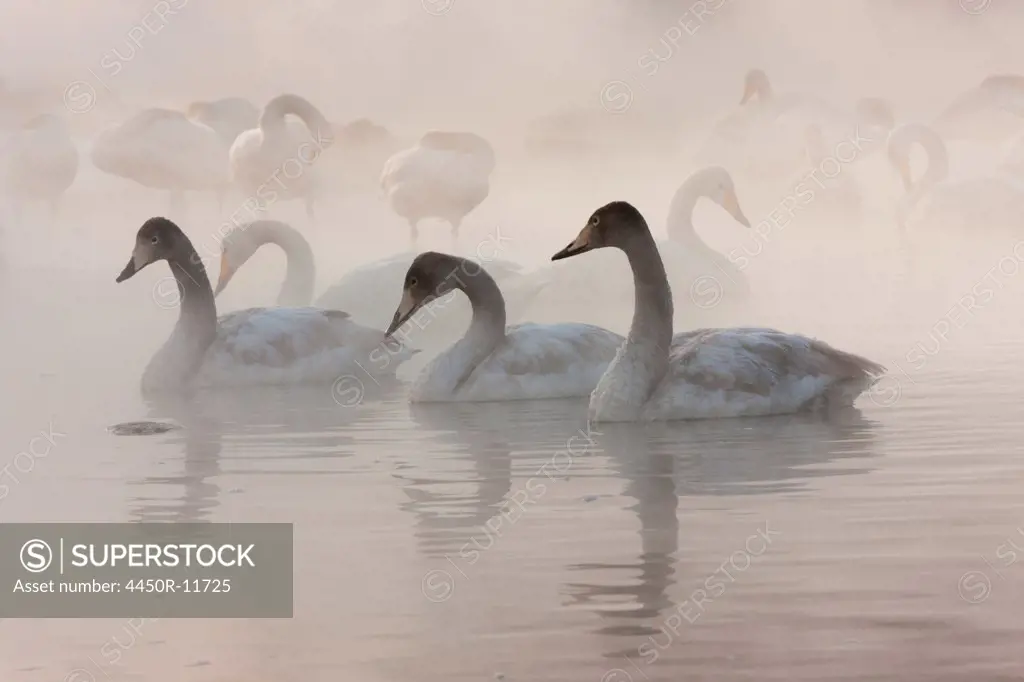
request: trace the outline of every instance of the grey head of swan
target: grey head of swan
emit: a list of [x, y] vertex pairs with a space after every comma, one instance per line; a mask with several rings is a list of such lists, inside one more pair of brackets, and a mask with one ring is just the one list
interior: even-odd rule
[[772, 95], [772, 88], [769, 80], [765, 72], [760, 69], [753, 69], [748, 71], [745, 77], [744, 90], [740, 103], [741, 105], [745, 104], [756, 96], [759, 101], [763, 102], [769, 99]]
[[639, 239], [644, 239], [654, 244], [648, 226], [640, 211], [626, 201], [615, 201], [596, 210], [573, 242], [550, 258], [553, 262], [599, 248], [614, 247], [629, 252], [629, 246]]
[[265, 244], [271, 243], [280, 246], [285, 252], [287, 259], [287, 269], [284, 282], [278, 297], [278, 306], [305, 306], [310, 304], [314, 295], [316, 275], [314, 254], [308, 241], [296, 230], [285, 222], [274, 220], [258, 220], [232, 227], [222, 236], [220, 268], [218, 280], [214, 294], [219, 295], [227, 286], [238, 270]]
[[485, 316], [488, 327], [504, 331], [505, 325], [505, 304], [499, 288], [491, 276], [477, 263], [457, 256], [436, 252], [424, 252], [417, 256], [410, 265], [404, 281], [402, 298], [385, 335], [390, 337], [422, 307], [456, 290], [462, 290], [470, 300], [474, 311], [474, 317]]

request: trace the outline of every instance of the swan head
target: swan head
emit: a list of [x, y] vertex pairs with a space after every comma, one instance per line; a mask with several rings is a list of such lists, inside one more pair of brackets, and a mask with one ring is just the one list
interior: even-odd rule
[[459, 279], [460, 273], [471, 277], [474, 273], [461, 266], [466, 262], [444, 253], [434, 252], [424, 252], [417, 256], [410, 265], [404, 281], [401, 301], [386, 332], [386, 338], [391, 336], [422, 307], [464, 285]]
[[649, 229], [645, 220], [638, 210], [627, 202], [618, 201], [607, 204], [595, 211], [572, 243], [551, 257], [552, 261], [560, 260], [596, 249], [610, 247], [625, 248], [628, 243], [642, 233], [650, 237]]
[[769, 94], [771, 89], [769, 80], [765, 72], [759, 69], [753, 69], [748, 71], [745, 77], [744, 90], [740, 103], [741, 105], [745, 104], [750, 100], [756, 96], [761, 98]]
[[181, 256], [182, 252], [191, 247], [187, 238], [178, 226], [167, 218], [154, 217], [147, 220], [138, 230], [132, 255], [128, 263], [116, 279], [118, 283], [127, 280], [150, 264], [162, 260], [176, 260]]
[[[729, 213], [737, 222], [746, 227], [751, 227], [750, 221], [743, 212], [738, 199], [732, 177], [724, 167], [712, 166], [699, 171], [692, 176], [694, 186], [692, 190], [709, 198]], [[670, 209], [670, 213], [674, 213], [674, 207]]]

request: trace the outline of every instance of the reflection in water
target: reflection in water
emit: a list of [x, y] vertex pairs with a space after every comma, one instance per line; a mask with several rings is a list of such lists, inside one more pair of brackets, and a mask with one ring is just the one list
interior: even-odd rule
[[[423, 450], [450, 450], [453, 458], [471, 460], [475, 474], [469, 480], [461, 469], [441, 476], [439, 462], [423, 462], [422, 466], [432, 473], [415, 476], [404, 474], [395, 476], [407, 482], [403, 487], [410, 500], [401, 507], [416, 516], [415, 532], [419, 549], [428, 557], [437, 558], [462, 552], [485, 551], [493, 544], [500, 513], [508, 511], [508, 496], [512, 489], [512, 469], [513, 453], [525, 455], [565, 446], [567, 435], [573, 423], [581, 420], [586, 407], [578, 401], [517, 402], [514, 410], [500, 403], [470, 403], [443, 405], [410, 405], [410, 414], [416, 424], [427, 431], [437, 445]], [[462, 488], [468, 483], [475, 484], [476, 491], [450, 492], [451, 488]]]
[[635, 661], [676, 637], [665, 630], [665, 622], [686, 600], [689, 593], [674, 598], [670, 593], [678, 570], [690, 574], [683, 582], [687, 585], [700, 584], [706, 576], [687, 568], [687, 558], [679, 555], [679, 497], [778, 493], [798, 490], [802, 480], [815, 476], [861, 473], [865, 468], [808, 472], [805, 467], [844, 458], [873, 456], [873, 425], [853, 410], [824, 421], [805, 415], [749, 420], [738, 430], [735, 422], [719, 421], [638, 425], [602, 425], [595, 438], [620, 476], [626, 481], [623, 493], [637, 502], [629, 508], [639, 520], [640, 547], [636, 563], [591, 563], [570, 565], [570, 570], [591, 573], [591, 582], [573, 582], [566, 585], [571, 605], [592, 605], [602, 621], [595, 633], [615, 637], [605, 658]]
[[[188, 397], [167, 397], [148, 402], [150, 417], [175, 420], [185, 428], [170, 433], [162, 442], [183, 447], [181, 474], [155, 475], [128, 481], [129, 485], [144, 487], [133, 499], [132, 519], [141, 522], [188, 522], [211, 521], [211, 515], [221, 502], [222, 488], [214, 481], [224, 475], [314, 475], [338, 473], [327, 462], [351, 456], [355, 437], [342, 431], [354, 423], [371, 401], [394, 398], [401, 385], [396, 382], [380, 386], [373, 394], [362, 396], [363, 402], [353, 406], [340, 405], [328, 388], [286, 388], [255, 391], [207, 391]], [[181, 486], [183, 490], [173, 497], [159, 496], [163, 486]], [[226, 461], [237, 465], [227, 472], [222, 467]], [[304, 459], [311, 466], [296, 466]]]

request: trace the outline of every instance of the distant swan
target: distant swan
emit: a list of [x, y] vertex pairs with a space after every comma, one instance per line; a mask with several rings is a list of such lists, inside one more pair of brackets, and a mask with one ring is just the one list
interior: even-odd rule
[[629, 335], [590, 397], [589, 416], [595, 422], [655, 421], [786, 414], [813, 408], [846, 408], [885, 371], [881, 365], [804, 336], [757, 328], [701, 329], [672, 336], [673, 305], [671, 291], [656, 244], [642, 215], [627, 202], [613, 202], [597, 210], [573, 242], [551, 257], [554, 261], [605, 247], [615, 247], [625, 252], [633, 272], [636, 303]]
[[[283, 249], [287, 259], [286, 274], [277, 301], [278, 306], [308, 306], [315, 296], [316, 272], [314, 252], [305, 237], [287, 223], [271, 220], [260, 220], [234, 227], [225, 233], [221, 242], [221, 267], [215, 294], [220, 295], [239, 269], [265, 244], [275, 244]], [[353, 269], [344, 275], [316, 300], [316, 305], [325, 308], [346, 310], [359, 322], [376, 327], [386, 325], [390, 319], [381, 313], [382, 303], [392, 299], [395, 291], [399, 289], [414, 258], [413, 254], [405, 253]], [[417, 334], [416, 345], [429, 344], [447, 337], [451, 328], [463, 328], [470, 320], [469, 306], [462, 301], [438, 302], [429, 306], [430, 319]], [[519, 301], [531, 301], [543, 287], [521, 282], [521, 267], [509, 261], [490, 259], [484, 262], [500, 281], [514, 287]], [[473, 263], [474, 272], [480, 265]]]
[[34, 118], [8, 140], [1, 153], [0, 164], [1, 176], [4, 193], [13, 200], [16, 215], [20, 216], [24, 203], [35, 200], [45, 201], [49, 204], [51, 215], [55, 217], [60, 199], [76, 178], [79, 165], [79, 155], [65, 120], [57, 115], [43, 114]]
[[[1024, 210], [1024, 190], [1004, 176], [995, 175], [951, 180], [949, 156], [944, 140], [930, 127], [917, 123], [907, 123], [893, 131], [888, 140], [888, 159], [899, 174], [906, 193], [897, 206], [897, 223], [902, 227], [920, 225], [930, 229], [960, 229], [977, 225], [1015, 229]], [[919, 178], [913, 179], [910, 161], [914, 145], [922, 146], [927, 156], [927, 166]]]
[[492, 401], [581, 397], [589, 394], [623, 342], [623, 337], [598, 327], [582, 324], [521, 324], [507, 329], [504, 301], [498, 286], [485, 270], [459, 257], [435, 252], [426, 252], [416, 257], [406, 274], [401, 301], [387, 330], [389, 336], [395, 334], [424, 304], [458, 290], [466, 294], [472, 306], [472, 321], [463, 338], [430, 362], [413, 383], [410, 396], [411, 402]]
[[930, 127], [945, 140], [956, 141], [983, 142], [1001, 144], [1024, 132], [1024, 77], [1010, 74], [988, 76], [981, 83], [958, 96], [935, 120]]
[[153, 262], [166, 260], [177, 284], [181, 302], [179, 319], [167, 343], [156, 353], [142, 375], [143, 393], [176, 392], [195, 386], [240, 386], [332, 383], [346, 372], [354, 376], [393, 376], [397, 366], [417, 352], [385, 338], [383, 333], [354, 323], [345, 312], [312, 308], [250, 308], [217, 317], [214, 295], [203, 264], [187, 236], [173, 222], [160, 217], [148, 219], [139, 230], [131, 259], [115, 281], [122, 282]]
[[[232, 177], [237, 187], [244, 192], [259, 210], [265, 210], [277, 200], [302, 199], [309, 219], [314, 221], [314, 204], [322, 188], [321, 172], [315, 162], [333, 141], [332, 126], [318, 109], [304, 98], [293, 94], [284, 94], [276, 97], [266, 104], [258, 120], [258, 126], [240, 133], [231, 146], [229, 154]], [[286, 116], [290, 114], [299, 117], [305, 125], [306, 131], [286, 123]]]
[[483, 138], [472, 133], [431, 131], [424, 134], [416, 146], [397, 153], [386, 162], [380, 182], [393, 210], [409, 222], [411, 242], [414, 246], [418, 238], [418, 223], [425, 218], [442, 218], [451, 225], [453, 241], [457, 239], [461, 221], [488, 197], [489, 191], [489, 178], [495, 167], [494, 148]]
[[[724, 168], [712, 166], [696, 171], [682, 183], [671, 200], [667, 222], [668, 240], [659, 243], [667, 263], [670, 281], [682, 291], [693, 304], [706, 308], [704, 301], [708, 297], [715, 297], [714, 305], [740, 302], [750, 294], [750, 287], [746, 275], [731, 259], [714, 250], [701, 239], [693, 224], [693, 215], [700, 198], [708, 198], [727, 211], [740, 225], [749, 228], [751, 224], [740, 207], [731, 175]], [[591, 264], [580, 261], [545, 266], [525, 275], [528, 279], [546, 283], [545, 296], [536, 298], [536, 305], [555, 310], [568, 309], [580, 311], [589, 322], [614, 326], [613, 316], [621, 309], [628, 309], [633, 300], [628, 281], [623, 275], [616, 274], [619, 256], [610, 252], [595, 255]], [[601, 306], [581, 307], [577, 301], [590, 299], [601, 301]], [[508, 299], [519, 307], [523, 304], [511, 293]]]
[[101, 131], [92, 144], [91, 161], [100, 171], [134, 181], [146, 187], [170, 190], [170, 211], [179, 215], [184, 208], [184, 191], [214, 191], [221, 199], [228, 185], [227, 148], [215, 131], [207, 126], [189, 120], [184, 113], [165, 109], [147, 109], [120, 124]]
[[229, 149], [240, 133], [258, 126], [260, 110], [249, 101], [243, 98], [225, 98], [211, 101], [197, 101], [190, 104], [186, 111], [188, 117], [215, 130]]

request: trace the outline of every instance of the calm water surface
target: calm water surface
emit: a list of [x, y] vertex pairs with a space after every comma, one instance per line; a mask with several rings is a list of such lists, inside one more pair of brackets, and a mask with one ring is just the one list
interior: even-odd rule
[[[750, 267], [761, 302], [745, 321], [810, 332], [888, 364], [893, 373], [853, 411], [840, 415], [651, 425], [587, 426], [584, 401], [420, 407], [407, 405], [404, 383], [376, 388], [352, 406], [339, 405], [329, 388], [208, 393], [187, 404], [147, 404], [138, 397], [139, 372], [168, 332], [176, 313], [145, 300], [161, 271], [115, 286], [112, 280], [129, 251], [134, 223], [101, 247], [89, 268], [64, 267], [36, 251], [5, 265], [0, 307], [4, 336], [3, 369], [8, 405], [0, 415], [7, 465], [41, 431], [53, 436], [46, 456], [20, 461], [0, 506], [3, 521], [275, 521], [295, 523], [295, 618], [277, 621], [8, 620], [0, 624], [0, 659], [6, 680], [87, 682], [131, 680], [489, 680], [738, 680], [1011, 680], [1024, 673], [1020, 611], [1024, 606], [1024, 468], [1021, 461], [1018, 275], [1005, 275], [986, 304], [950, 325], [950, 310], [1008, 250], [998, 239], [973, 260], [957, 260], [957, 248], [935, 248], [927, 263], [908, 276], [854, 239], [825, 255], [793, 251], [781, 241]], [[153, 437], [114, 437], [105, 428], [118, 421], [173, 418], [185, 428]], [[782, 279], [763, 275], [800, 261], [800, 275]], [[91, 238], [79, 234], [61, 246], [68, 254]]]

